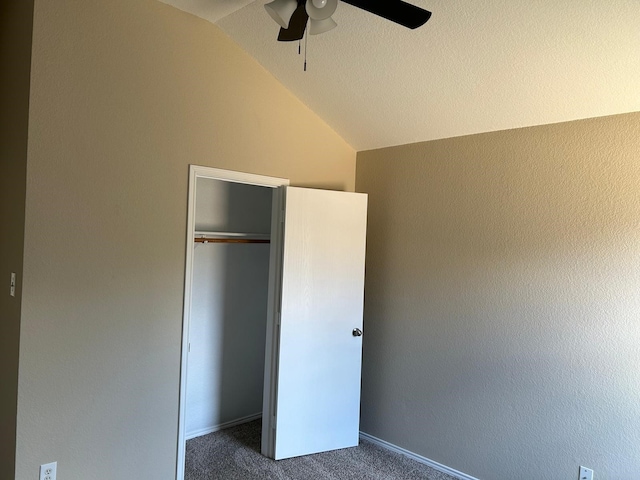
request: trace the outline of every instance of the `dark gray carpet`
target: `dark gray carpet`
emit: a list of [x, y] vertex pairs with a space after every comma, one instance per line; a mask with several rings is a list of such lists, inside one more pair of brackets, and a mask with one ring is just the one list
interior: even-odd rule
[[266, 458], [260, 454], [261, 421], [258, 420], [190, 440], [186, 443], [186, 463], [185, 480], [210, 480], [214, 479], [235, 480], [251, 480], [255, 479], [276, 480], [303, 480], [315, 479], [338, 480], [455, 480], [454, 478], [404, 456], [387, 450], [365, 440], [361, 440], [358, 447], [276, 461]]

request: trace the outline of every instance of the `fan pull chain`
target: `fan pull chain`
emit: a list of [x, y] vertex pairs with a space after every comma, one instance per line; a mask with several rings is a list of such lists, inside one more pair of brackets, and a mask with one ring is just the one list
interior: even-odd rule
[[305, 46], [304, 65], [304, 70], [306, 73], [307, 69], [307, 48], [308, 36], [308, 32], [306, 28], [305, 31], [305, 38], [304, 36], [305, 42]]
[[298, 53], [300, 56], [301, 52], [301, 40], [299, 40]]

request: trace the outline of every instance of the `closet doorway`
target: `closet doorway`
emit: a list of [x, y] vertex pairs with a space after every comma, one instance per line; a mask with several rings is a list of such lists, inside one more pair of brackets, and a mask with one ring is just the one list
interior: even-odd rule
[[289, 184], [289, 180], [191, 165], [189, 185], [187, 243], [181, 372], [177, 480], [183, 480], [186, 440], [228, 427], [262, 417], [265, 341], [267, 322], [271, 220], [274, 189]]
[[190, 176], [178, 442], [177, 480], [184, 479], [185, 440], [262, 417], [262, 454], [277, 459], [354, 446], [358, 444], [366, 215], [367, 196], [362, 194], [289, 187], [289, 180], [194, 166], [190, 166]]

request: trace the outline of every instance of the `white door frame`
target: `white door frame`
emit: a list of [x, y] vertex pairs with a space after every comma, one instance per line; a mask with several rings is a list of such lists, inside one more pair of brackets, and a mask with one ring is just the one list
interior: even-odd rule
[[[196, 179], [201, 178], [206, 178], [245, 184], [274, 188], [289, 185], [290, 181], [286, 179], [232, 171], [194, 165], [189, 165], [188, 205], [186, 241], [186, 254], [182, 334], [182, 347], [180, 375], [179, 410], [178, 426], [177, 455], [176, 480], [184, 480], [185, 456], [185, 426], [188, 358], [192, 283], [194, 251], [195, 215], [196, 199]], [[271, 248], [274, 249], [274, 243], [271, 243]]]

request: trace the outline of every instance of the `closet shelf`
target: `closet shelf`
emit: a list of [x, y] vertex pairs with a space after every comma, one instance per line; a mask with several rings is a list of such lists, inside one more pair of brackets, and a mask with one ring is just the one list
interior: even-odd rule
[[251, 233], [229, 232], [207, 231], [195, 231], [194, 242], [199, 243], [270, 243], [270, 235], [262, 233]]

